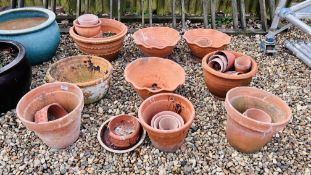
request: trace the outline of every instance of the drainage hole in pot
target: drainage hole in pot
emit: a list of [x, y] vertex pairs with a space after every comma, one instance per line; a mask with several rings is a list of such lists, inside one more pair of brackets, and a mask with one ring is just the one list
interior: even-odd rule
[[0, 68], [5, 66], [11, 62], [16, 58], [17, 54], [17, 50], [11, 47], [4, 47], [6, 48], [1, 48], [0, 51]]
[[153, 83], [150, 88], [151, 90], [155, 90], [160, 89], [157, 84], [158, 83]]

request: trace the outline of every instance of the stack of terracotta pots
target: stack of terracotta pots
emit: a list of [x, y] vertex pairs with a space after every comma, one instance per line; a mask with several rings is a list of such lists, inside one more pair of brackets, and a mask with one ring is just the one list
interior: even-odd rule
[[76, 32], [81, 36], [89, 38], [92, 37], [98, 36], [101, 32], [101, 22], [96, 15], [90, 14], [84, 14], [84, 15], [77, 17], [79, 18], [73, 21], [73, 22]]

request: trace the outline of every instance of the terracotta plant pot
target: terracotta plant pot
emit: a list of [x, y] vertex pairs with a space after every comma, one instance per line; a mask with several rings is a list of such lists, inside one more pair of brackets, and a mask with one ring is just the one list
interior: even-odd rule
[[[229, 74], [220, 72], [215, 70], [209, 66], [207, 61], [211, 55], [212, 56], [213, 55], [217, 52], [213, 52], [203, 57], [202, 61], [203, 73], [205, 82], [207, 86], [207, 87], [212, 94], [220, 99], [224, 99], [226, 95], [227, 91], [235, 87], [241, 86], [245, 86], [249, 85], [251, 81], [253, 76], [257, 73], [258, 67], [257, 68], [257, 63], [251, 57], [252, 65], [252, 66], [249, 72], [244, 74], [236, 75], [238, 74]], [[236, 58], [242, 56], [242, 53], [232, 52], [236, 57]]]
[[[208, 62], [209, 63], [213, 61], [213, 60], [218, 58], [219, 59], [221, 60], [223, 67], [223, 69], [218, 70], [221, 72], [225, 72], [229, 70], [233, 67], [235, 62], [235, 58], [236, 58], [234, 54], [229, 51], [226, 51], [222, 50], [224, 51], [219, 51], [214, 54], [213, 56], [209, 57]], [[214, 64], [209, 66], [213, 68]], [[218, 62], [219, 66], [221, 66], [220, 62], [219, 64]], [[216, 71], [217, 69], [214, 68]]]
[[244, 73], [248, 72], [251, 67], [252, 62], [250, 57], [248, 56], [244, 56], [246, 55], [239, 57], [235, 59], [234, 65], [235, 67], [235, 71], [242, 73]]
[[80, 36], [76, 33], [75, 28], [76, 27], [71, 27], [69, 32], [70, 34], [80, 51], [87, 54], [101, 56], [110, 61], [114, 60], [123, 46], [123, 41], [128, 29], [127, 28], [124, 24], [118, 21], [111, 19], [100, 18], [101, 24], [101, 32], [103, 33], [108, 32], [115, 33], [115, 35], [108, 37], [88, 38]]
[[[42, 141], [49, 146], [53, 148], [64, 148], [72, 144], [76, 141], [79, 136], [80, 131], [81, 115], [82, 110], [84, 105], [83, 98], [83, 94], [80, 88], [73, 84], [62, 82], [55, 83], [48, 83], [34, 89], [29, 92], [24, 96], [21, 99], [17, 105], [16, 110], [17, 116], [26, 127], [28, 129], [35, 132]], [[58, 119], [52, 121], [41, 123], [36, 123], [34, 119], [36, 112], [40, 110], [46, 106], [53, 103], [57, 103], [63, 107], [68, 113], [68, 114]]]
[[[174, 119], [172, 120], [174, 121], [170, 120], [174, 126], [174, 122], [175, 124], [176, 122], [177, 126], [175, 129], [183, 126], [184, 124], [183, 118], [178, 114], [174, 112], [170, 111], [162, 111], [154, 116], [151, 121], [151, 127], [155, 128], [156, 129], [162, 129], [163, 131], [163, 123], [162, 119], [166, 119], [164, 120], [168, 121], [167, 118]], [[162, 126], [161, 128], [160, 124], [162, 120]], [[170, 129], [165, 129], [168, 130], [172, 130], [172, 128]]]
[[[146, 130], [154, 147], [166, 152], [174, 152], [182, 145], [195, 116], [195, 111], [193, 106], [191, 102], [186, 98], [176, 94], [170, 93], [163, 93], [152, 96], [148, 98], [140, 105], [138, 114], [140, 122], [145, 130]], [[178, 114], [183, 118], [184, 124], [182, 127], [172, 130], [161, 130], [151, 127], [151, 121], [154, 116], [163, 111], [172, 111]]]
[[180, 39], [180, 37], [179, 32], [174, 29], [167, 27], [150, 27], [146, 28], [140, 29], [133, 34], [134, 41], [141, 51], [147, 56], [162, 57], [166, 57], [171, 54], [172, 50], [176, 47], [176, 45]]
[[249, 108], [251, 109], [247, 109], [243, 114], [244, 115], [255, 120], [262, 122], [270, 123], [272, 122], [271, 118], [267, 113], [262, 110], [255, 108]]
[[65, 58], [58, 61], [50, 66], [45, 77], [46, 81], [51, 82], [59, 81], [60, 82], [66, 82], [73, 83], [80, 87], [83, 92], [84, 96], [84, 100], [85, 104], [89, 104], [97, 101], [104, 97], [105, 94], [107, 94], [109, 88], [112, 75], [113, 68], [110, 62], [101, 57], [81, 55], [82, 56], [74, 56]]
[[[287, 104], [283, 100], [276, 96], [265, 91], [256, 88], [248, 87], [237, 87], [228, 91], [225, 102], [225, 106], [227, 113], [227, 122], [226, 129], [227, 139], [230, 144], [239, 151], [248, 153], [255, 152], [261, 149], [265, 144], [269, 142], [274, 134], [284, 128], [291, 118], [291, 111]], [[254, 108], [260, 110], [267, 114], [270, 118], [269, 122], [267, 116], [266, 116], [259, 119], [255, 116], [250, 116], [249, 111], [247, 113], [246, 111]], [[242, 114], [246, 112], [248, 117]]]
[[100, 22], [98, 17], [96, 15], [90, 14], [84, 14], [80, 16], [79, 16], [77, 20], [78, 20], [78, 23], [82, 25], [86, 25], [90, 26], [91, 25], [95, 25], [99, 23]]
[[230, 43], [231, 37], [226, 34], [213, 29], [204, 29], [200, 28], [198, 29], [193, 29], [186, 31], [183, 37], [186, 41], [191, 50], [192, 54], [201, 59], [202, 58], [207, 54], [218, 50], [223, 50]]
[[58, 119], [68, 114], [68, 112], [59, 104], [57, 103], [53, 103], [46, 106], [40, 110], [35, 113], [35, 122], [37, 123], [41, 123], [50, 121]]
[[109, 140], [113, 146], [120, 148], [128, 148], [136, 144], [138, 140], [140, 135], [140, 131], [141, 127], [139, 122], [135, 117], [128, 115], [119, 115], [111, 120], [108, 125], [109, 131], [108, 136], [109, 134]]
[[125, 80], [130, 83], [141, 98], [144, 99], [155, 94], [166, 92], [174, 92], [177, 88], [185, 83], [185, 72], [183, 68], [178, 64], [173, 61], [166, 59], [155, 57], [146, 57], [144, 58], [139, 58], [127, 65], [124, 72]]
[[101, 22], [100, 20], [97, 24], [87, 25], [83, 25], [79, 23], [77, 19], [73, 21], [75, 32], [76, 30], [77, 34], [83, 37], [87, 37], [88, 38], [93, 37], [97, 35], [101, 32]]

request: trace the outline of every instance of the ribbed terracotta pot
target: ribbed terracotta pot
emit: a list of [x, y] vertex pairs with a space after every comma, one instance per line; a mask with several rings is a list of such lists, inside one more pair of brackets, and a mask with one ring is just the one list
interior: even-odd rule
[[[242, 86], [247, 86], [251, 83], [252, 77], [256, 74], [258, 69], [257, 64], [254, 59], [251, 58], [252, 66], [249, 72], [248, 72], [244, 74], [235, 74], [223, 73], [215, 70], [208, 65], [208, 61], [209, 57], [215, 54], [217, 52], [213, 52], [211, 53], [206, 55], [202, 60], [202, 65], [204, 78], [206, 85], [208, 89], [212, 94], [218, 98], [223, 100], [226, 96], [227, 91], [235, 87]], [[237, 57], [235, 58], [242, 56], [242, 54], [237, 52], [231, 52]]]
[[[28, 129], [35, 132], [36, 134], [44, 143], [53, 148], [64, 148], [72, 144], [76, 141], [79, 136], [80, 131], [81, 115], [82, 110], [84, 105], [83, 98], [83, 94], [80, 88], [73, 84], [62, 82], [58, 82], [54, 83], [48, 83], [34, 89], [29, 92], [24, 96], [21, 99], [17, 105], [16, 110], [17, 116], [26, 127]], [[41, 123], [36, 123], [34, 120], [35, 113], [40, 110], [46, 106], [53, 103], [57, 103], [64, 107], [68, 113], [68, 114], [58, 119], [52, 121]]]
[[207, 54], [218, 50], [224, 50], [229, 43], [230, 43], [231, 37], [226, 34], [216, 30], [212, 29], [206, 29], [201, 28], [197, 29], [193, 29], [186, 31], [183, 37], [186, 41], [188, 45], [191, 50], [192, 54], [201, 59], [202, 58]]
[[74, 27], [71, 27], [69, 31], [70, 36], [71, 36], [79, 49], [81, 51], [86, 54], [92, 55], [101, 56], [110, 61], [115, 60], [120, 50], [122, 49], [125, 36], [127, 32], [128, 28], [122, 23], [118, 21], [111, 19], [102, 18], [100, 19], [101, 23], [101, 31], [102, 33], [109, 32], [115, 33], [115, 35], [108, 37], [87, 38], [82, 36], [78, 35]]
[[146, 57], [144, 58], [139, 58], [127, 65], [124, 72], [125, 80], [130, 83], [141, 98], [145, 99], [155, 94], [166, 92], [174, 92], [177, 88], [185, 83], [185, 72], [183, 68], [178, 64], [170, 60], [157, 57]]
[[[228, 91], [225, 102], [225, 106], [227, 113], [227, 118], [226, 133], [228, 142], [236, 149], [242, 152], [250, 153], [255, 152], [259, 150], [266, 144], [271, 140], [273, 135], [284, 128], [291, 118], [291, 111], [287, 104], [283, 100], [276, 96], [263, 90], [251, 87], [237, 87]], [[263, 118], [259, 119], [254, 116], [247, 116], [243, 115], [244, 112], [253, 108], [258, 109], [263, 111], [271, 117], [271, 122]]]
[[[170, 93], [163, 93], [152, 96], [148, 98], [140, 105], [138, 113], [139, 119], [143, 127], [147, 132], [150, 139], [154, 147], [155, 147], [162, 151], [169, 152], [175, 152], [182, 145], [195, 116], [195, 112], [194, 108], [192, 104], [189, 100], [182, 96], [176, 94]], [[151, 121], [153, 117], [157, 114], [163, 111], [172, 111], [178, 113], [182, 117], [184, 121], [184, 125], [182, 127], [172, 130], [161, 130], [151, 127]]]
[[167, 57], [172, 51], [173, 50], [180, 39], [180, 37], [179, 32], [172, 28], [166, 27], [150, 27], [146, 28], [140, 29], [133, 34], [134, 41], [139, 48], [146, 56], [163, 57]]
[[58, 61], [51, 65], [48, 70], [45, 79], [49, 82], [54, 82], [56, 81], [73, 83], [80, 87], [83, 92], [84, 96], [84, 100], [85, 104], [93, 103], [99, 100], [104, 97], [107, 93], [109, 88], [112, 75], [113, 68], [110, 62], [103, 58], [95, 56], [82, 55], [78, 56], [74, 56], [65, 58]]

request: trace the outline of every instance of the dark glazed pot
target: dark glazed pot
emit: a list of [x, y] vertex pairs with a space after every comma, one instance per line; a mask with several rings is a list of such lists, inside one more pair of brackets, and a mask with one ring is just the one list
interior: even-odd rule
[[19, 43], [14, 41], [4, 40], [0, 40], [0, 50], [4, 48], [10, 47], [14, 49], [18, 53], [16, 58], [11, 62], [0, 69], [0, 99], [1, 97], [0, 104], [0, 113], [5, 112], [15, 107], [20, 98], [27, 92], [28, 92], [31, 84], [31, 67], [27, 60], [25, 56], [25, 48]]

